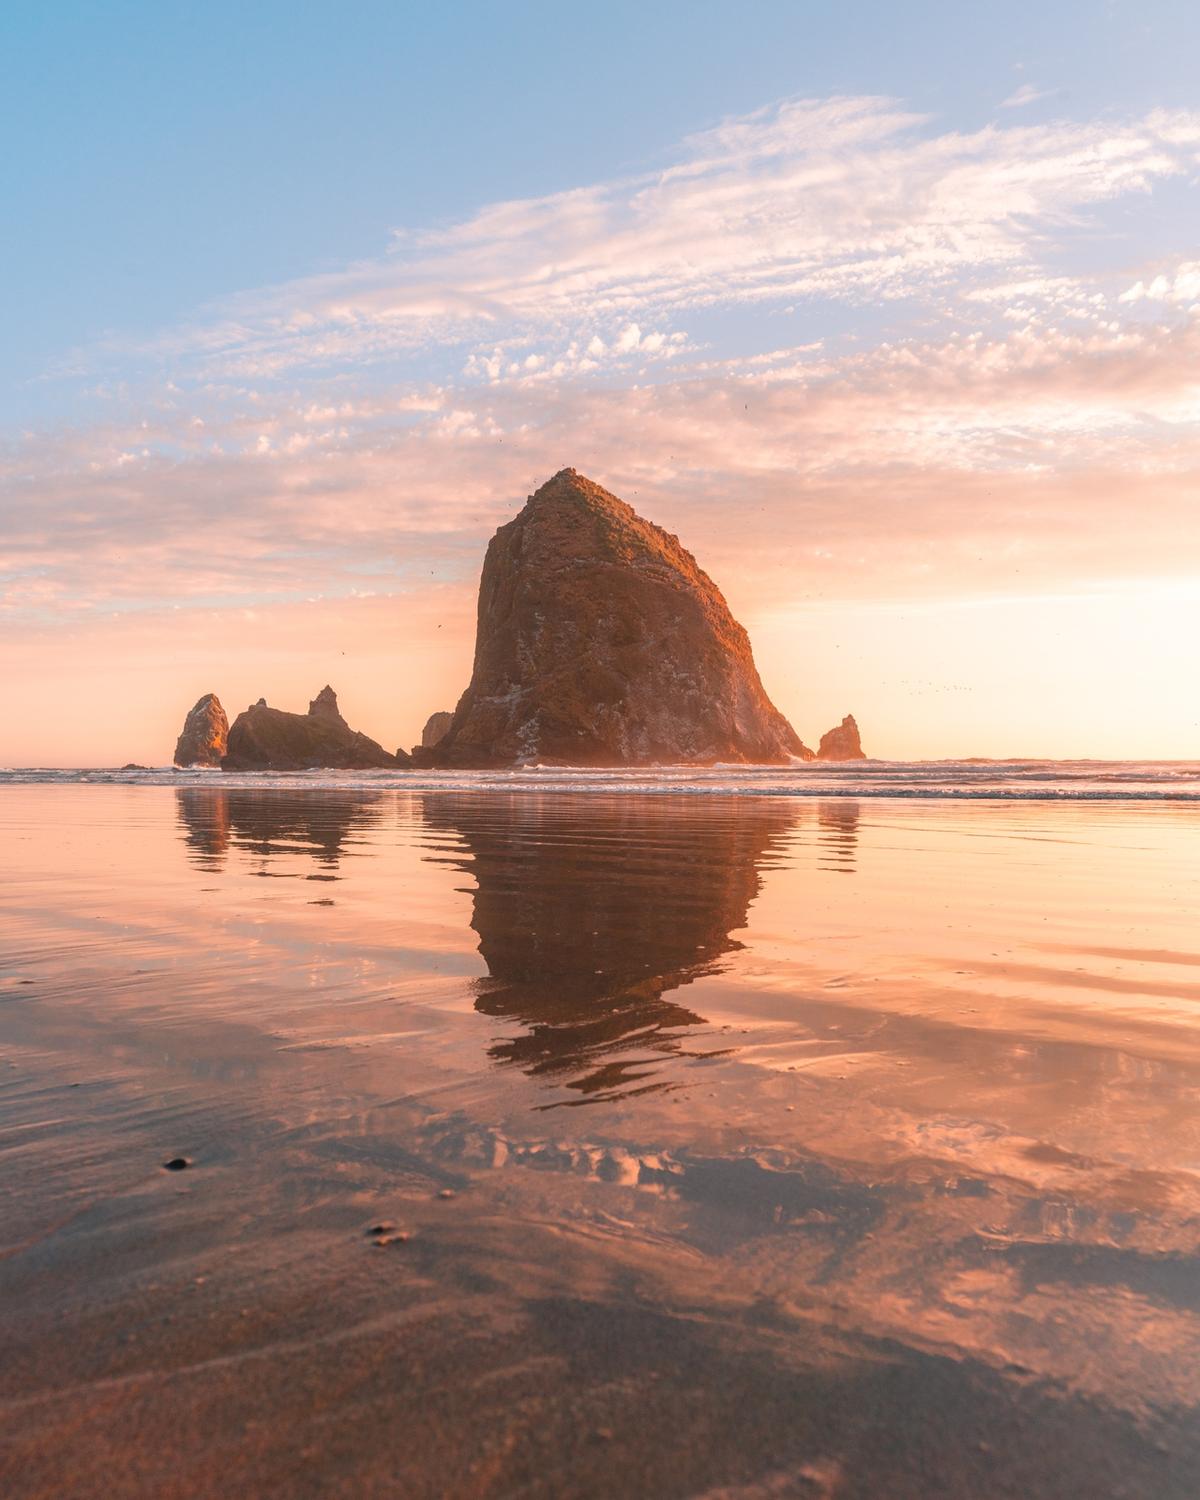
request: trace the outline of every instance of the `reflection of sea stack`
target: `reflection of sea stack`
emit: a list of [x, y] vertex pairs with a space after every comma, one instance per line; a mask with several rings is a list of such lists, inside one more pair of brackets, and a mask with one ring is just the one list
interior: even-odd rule
[[273, 866], [303, 855], [323, 871], [336, 870], [356, 829], [376, 820], [381, 806], [378, 794], [332, 791], [313, 792], [292, 790], [287, 792], [205, 786], [177, 789], [177, 809], [184, 837], [198, 865], [219, 868], [230, 849], [239, 849], [258, 857], [261, 873], [275, 873]]
[[473, 677], [442, 740], [418, 758], [429, 764], [460, 766], [508, 765], [546, 760], [583, 765], [737, 762], [782, 764], [795, 757], [813, 757], [762, 689], [746, 632], [733, 618], [719, 590], [675, 537], [639, 517], [631, 507], [569, 468], [542, 486], [515, 519], [500, 528], [488, 546], [481, 580]]
[[852, 874], [856, 863], [860, 809], [858, 801], [853, 798], [830, 798], [821, 800], [817, 807], [819, 838], [823, 856], [821, 863], [823, 869]]
[[180, 767], [201, 766], [218, 767], [226, 751], [228, 731], [227, 717], [216, 695], [209, 693], [201, 697], [186, 717], [174, 754], [174, 763]]
[[862, 748], [857, 724], [853, 715], [846, 715], [839, 725], [822, 735], [819, 746], [817, 758], [826, 761], [849, 761], [867, 758]]
[[525, 1033], [494, 1044], [490, 1055], [585, 1094], [607, 1097], [634, 1088], [651, 1088], [656, 1056], [681, 1051], [688, 1028], [703, 1024], [700, 1016], [664, 996], [713, 970], [722, 956], [741, 946], [730, 934], [745, 925], [764, 856], [792, 827], [792, 809], [758, 803], [730, 810], [682, 803], [673, 798], [594, 802], [573, 809], [556, 799], [531, 795], [503, 802], [466, 797], [430, 796], [423, 800], [423, 816], [431, 828], [453, 835], [461, 846], [461, 865], [476, 881], [472, 922], [490, 975], [475, 1004], [479, 1012], [522, 1023]]
[[229, 816], [228, 793], [219, 788], [206, 786], [176, 789], [177, 810], [184, 833], [185, 842], [193, 852], [193, 862], [203, 868], [221, 869], [229, 842]]
[[221, 764], [226, 771], [282, 770], [293, 771], [318, 768], [361, 769], [394, 767], [410, 763], [407, 756], [392, 755], [365, 734], [351, 730], [339, 711], [335, 692], [327, 685], [310, 704], [308, 714], [296, 714], [268, 707], [263, 699], [239, 715], [229, 731], [227, 752]]

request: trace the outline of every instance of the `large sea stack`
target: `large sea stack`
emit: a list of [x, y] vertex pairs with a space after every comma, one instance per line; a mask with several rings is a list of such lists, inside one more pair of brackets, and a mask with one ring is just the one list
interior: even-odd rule
[[226, 752], [229, 725], [223, 707], [215, 694], [209, 692], [201, 698], [187, 715], [175, 749], [174, 762], [179, 767], [203, 766], [219, 767]]
[[263, 699], [239, 715], [229, 730], [227, 752], [221, 764], [225, 771], [283, 770], [288, 771], [324, 768], [353, 770], [403, 766], [412, 762], [400, 752], [393, 756], [365, 734], [351, 730], [340, 713], [333, 688], [326, 686], [311, 703], [307, 715], [269, 708]]
[[425, 764], [484, 767], [547, 762], [597, 766], [730, 762], [778, 764], [813, 756], [763, 691], [745, 630], [734, 620], [719, 590], [675, 537], [640, 517], [631, 507], [572, 469], [563, 469], [531, 496], [519, 516], [498, 530], [488, 548], [482, 571], [473, 677], [442, 740], [418, 757]]

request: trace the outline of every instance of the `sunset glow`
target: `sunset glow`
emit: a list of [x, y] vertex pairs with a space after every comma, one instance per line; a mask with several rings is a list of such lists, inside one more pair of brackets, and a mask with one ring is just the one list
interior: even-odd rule
[[3, 326], [0, 364], [0, 1387], [2, 1500], [1011, 1500], [1195, 1500], [1200, 1491], [1200, 822], [1200, 6], [1193, 0], [755, 0], [504, 1], [67, 1], [9, 9], [0, 56]]
[[[357, 723], [388, 745], [411, 744], [430, 710], [452, 707], [470, 674], [474, 593], [485, 540], [556, 468], [572, 463], [684, 538], [750, 630], [764, 681], [784, 712], [809, 736], [853, 708], [877, 755], [1190, 756], [1200, 747], [1198, 695], [1182, 691], [1200, 618], [1196, 510], [1200, 460], [1200, 264], [1194, 253], [1200, 110], [1135, 88], [1103, 105], [1100, 74], [1071, 93], [1016, 54], [981, 77], [971, 106], [942, 104], [919, 79], [864, 91], [845, 76], [723, 113], [710, 101], [674, 133], [639, 105], [649, 144], [637, 163], [615, 156], [608, 171], [549, 172], [544, 192], [498, 192], [455, 214], [412, 214], [402, 182], [378, 192], [391, 233], [360, 238], [338, 264], [281, 255], [279, 277], [213, 275], [208, 295], [177, 296], [171, 314], [42, 341], [9, 370], [23, 415], [4, 448], [0, 575], [0, 668], [13, 705], [0, 744], [5, 764], [163, 761], [184, 707], [214, 689], [235, 709], [259, 696], [300, 708], [325, 679], [335, 682]], [[101, 723], [94, 704], [119, 689], [123, 719]], [[50, 45], [50, 22], [30, 28], [31, 49]]]

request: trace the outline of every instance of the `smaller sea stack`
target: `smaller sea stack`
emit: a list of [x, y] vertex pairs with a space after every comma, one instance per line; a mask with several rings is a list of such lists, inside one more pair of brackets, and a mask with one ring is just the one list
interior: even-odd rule
[[226, 714], [216, 694], [209, 693], [202, 696], [187, 715], [175, 749], [174, 764], [181, 767], [203, 766], [219, 767], [226, 752], [229, 727]]
[[327, 685], [312, 701], [306, 715], [270, 708], [262, 699], [238, 716], [228, 733], [227, 751], [221, 763], [225, 771], [391, 768], [411, 764], [409, 757], [398, 751], [394, 756], [365, 734], [350, 729], [340, 712], [334, 690]]
[[821, 736], [816, 759], [826, 761], [844, 761], [859, 760], [867, 758], [862, 748], [857, 724], [853, 715], [846, 715], [840, 724]]
[[453, 713], [449, 711], [440, 711], [432, 714], [427, 721], [422, 732], [420, 743], [422, 748], [431, 748], [437, 745], [445, 736], [453, 720]]

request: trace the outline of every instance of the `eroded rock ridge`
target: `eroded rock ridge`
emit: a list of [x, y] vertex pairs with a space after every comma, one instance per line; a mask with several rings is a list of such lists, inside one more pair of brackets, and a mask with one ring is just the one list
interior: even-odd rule
[[350, 728], [340, 713], [333, 688], [326, 686], [312, 701], [306, 715], [271, 708], [262, 699], [239, 715], [228, 732], [228, 746], [221, 766], [228, 771], [269, 770], [289, 771], [322, 768], [350, 770], [395, 767], [412, 763], [401, 751], [394, 755], [366, 735]]

